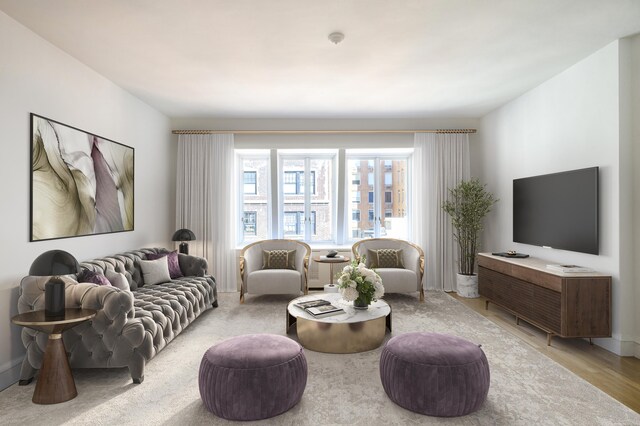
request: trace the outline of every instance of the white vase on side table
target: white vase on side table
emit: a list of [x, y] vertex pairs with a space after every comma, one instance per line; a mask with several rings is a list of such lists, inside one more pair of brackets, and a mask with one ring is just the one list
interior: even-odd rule
[[475, 298], [479, 297], [478, 288], [478, 278], [477, 274], [471, 275], [464, 275], [457, 273], [457, 295], [467, 298]]

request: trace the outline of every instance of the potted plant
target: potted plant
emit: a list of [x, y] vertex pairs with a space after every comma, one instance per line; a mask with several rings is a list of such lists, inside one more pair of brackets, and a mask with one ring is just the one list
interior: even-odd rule
[[345, 300], [354, 302], [354, 308], [359, 309], [367, 309], [370, 304], [384, 295], [384, 288], [380, 276], [373, 270], [366, 267], [363, 259], [359, 264], [355, 258], [350, 265], [345, 266], [338, 280], [339, 291]]
[[483, 228], [482, 223], [483, 218], [488, 214], [494, 204], [498, 201], [490, 192], [486, 191], [485, 186], [477, 178], [467, 181], [461, 181], [457, 186], [449, 189], [449, 199], [443, 204], [442, 208], [451, 218], [451, 222], [454, 229], [454, 238], [458, 245], [458, 262], [457, 291], [460, 296], [467, 297], [478, 297], [478, 284], [475, 269], [476, 254], [479, 248], [479, 237]]

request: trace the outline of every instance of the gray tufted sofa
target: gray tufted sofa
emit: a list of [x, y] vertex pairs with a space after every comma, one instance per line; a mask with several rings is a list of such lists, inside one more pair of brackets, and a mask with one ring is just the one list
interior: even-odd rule
[[[146, 259], [147, 253], [161, 253], [167, 250], [154, 248], [127, 252], [81, 263], [82, 267], [98, 272], [103, 272], [110, 269], [125, 274], [132, 291], [123, 291], [114, 287], [78, 282], [71, 276], [62, 277], [66, 283], [66, 307], [78, 307], [98, 310], [97, 315], [93, 319], [64, 332], [63, 337], [72, 368], [97, 368], [128, 367], [134, 383], [143, 382], [145, 364], [161, 350], [204, 311], [218, 306], [215, 278], [206, 274], [207, 262], [202, 258], [180, 254], [179, 259], [180, 268], [185, 276], [166, 283], [146, 286], [137, 262]], [[41, 366], [48, 335], [23, 327], [22, 340], [27, 352], [22, 365], [20, 385], [29, 384]], [[19, 313], [40, 309], [44, 309], [44, 287], [49, 277], [27, 276], [21, 280], [18, 303]]]

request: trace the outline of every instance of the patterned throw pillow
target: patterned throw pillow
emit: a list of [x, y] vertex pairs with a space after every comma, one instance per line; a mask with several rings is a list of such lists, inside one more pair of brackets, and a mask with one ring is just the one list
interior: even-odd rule
[[269, 251], [263, 250], [263, 265], [262, 269], [289, 269], [296, 270], [295, 266], [296, 250], [273, 250]]
[[383, 249], [373, 250], [369, 249], [367, 252], [367, 259], [368, 267], [373, 268], [405, 268], [403, 262], [403, 249]]

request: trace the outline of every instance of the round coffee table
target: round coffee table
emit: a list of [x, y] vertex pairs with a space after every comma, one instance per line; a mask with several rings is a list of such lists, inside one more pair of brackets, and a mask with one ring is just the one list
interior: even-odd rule
[[[293, 300], [287, 305], [287, 334], [295, 323], [299, 341], [306, 348], [317, 352], [334, 353], [352, 353], [368, 351], [377, 348], [382, 344], [387, 328], [391, 333], [391, 325], [392, 321], [391, 308], [384, 300], [379, 300], [371, 304], [367, 310], [354, 309], [353, 302], [346, 302], [339, 293], [321, 293], [299, 297]], [[316, 318], [294, 304], [315, 299], [323, 299], [344, 310], [345, 314]]]

